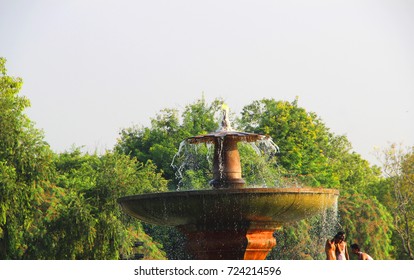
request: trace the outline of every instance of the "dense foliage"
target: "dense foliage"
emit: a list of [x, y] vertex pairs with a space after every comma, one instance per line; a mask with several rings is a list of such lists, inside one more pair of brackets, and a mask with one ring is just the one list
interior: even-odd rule
[[151, 161], [140, 162], [127, 156], [111, 152], [101, 156], [84, 154], [79, 149], [55, 155], [44, 141], [42, 132], [36, 129], [33, 124], [22, 111], [29, 106], [28, 100], [17, 95], [22, 84], [21, 79], [7, 76], [4, 59], [0, 59], [0, 259], [108, 259], [131, 258], [137, 250], [132, 247], [137, 240], [144, 241], [144, 246], [138, 249], [144, 253], [146, 258], [162, 259], [166, 257], [160, 244], [153, 242], [152, 238], [145, 234], [141, 224], [123, 214], [117, 202], [118, 198], [125, 195], [166, 190], [167, 182]]
[[[162, 110], [151, 122], [151, 127], [132, 127], [121, 130], [119, 139], [113, 150], [101, 155], [84, 153], [77, 148], [58, 154], [52, 152], [43, 135], [23, 113], [30, 104], [27, 99], [18, 95], [22, 85], [22, 79], [8, 76], [4, 59], [0, 57], [0, 259], [128, 259], [141, 252], [145, 259], [187, 259], [183, 236], [175, 229], [144, 224], [123, 214], [117, 202], [118, 198], [127, 195], [181, 189], [206, 189], [211, 178], [211, 148], [205, 145], [195, 148], [179, 144], [188, 137], [218, 130], [218, 114], [222, 100], [217, 99], [209, 103], [202, 98], [186, 106], [182, 112], [172, 108]], [[378, 154], [383, 163], [382, 169], [372, 166], [358, 154], [352, 151], [352, 146], [345, 136], [332, 133], [317, 115], [300, 107], [298, 99], [291, 102], [263, 98], [245, 106], [239, 117], [232, 115], [233, 125], [237, 130], [270, 135], [281, 151], [264, 161], [250, 145], [239, 145], [243, 175], [249, 185], [286, 186], [290, 185], [335, 188], [341, 191], [337, 210], [310, 219], [290, 224], [275, 232], [277, 245], [267, 258], [274, 259], [324, 259], [324, 242], [339, 230], [346, 231], [348, 243], [357, 243], [375, 259], [413, 259], [414, 233], [413, 183], [414, 179], [414, 149], [399, 149], [395, 144]], [[137, 248], [132, 245], [141, 240], [144, 245]], [[185, 155], [179, 150], [197, 150]]]
[[52, 153], [47, 145], [43, 140], [43, 134], [33, 126], [31, 122], [23, 112], [30, 104], [26, 98], [17, 95], [22, 85], [22, 79], [7, 76], [5, 65], [5, 59], [0, 58], [0, 259], [17, 258], [22, 258], [28, 246], [27, 240], [34, 234], [34, 225], [37, 220], [43, 189], [48, 186], [52, 171]]

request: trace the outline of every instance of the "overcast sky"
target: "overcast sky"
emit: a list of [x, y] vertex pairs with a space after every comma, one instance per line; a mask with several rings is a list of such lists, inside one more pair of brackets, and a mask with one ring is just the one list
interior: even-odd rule
[[334, 134], [345, 134], [351, 142], [355, 150], [372, 163], [375, 158], [370, 154], [375, 146], [385, 148], [389, 142], [402, 142], [406, 147], [414, 144], [414, 1], [390, 0], [371, 0], [263, 1], [219, 0], [200, 1], [188, 0], [162, 1], [158, 0], [144, 1], [122, 0], [106, 1], [0, 0], [0, 56], [7, 58], [8, 74], [24, 78], [22, 94], [31, 100], [32, 106], [26, 113], [45, 133], [46, 141], [58, 152], [70, 149], [71, 145], [84, 146], [88, 151], [112, 149], [121, 129], [137, 124], [148, 125], [151, 118], [163, 108], [183, 108], [204, 95], [209, 102], [218, 97], [225, 99], [234, 113], [238, 114], [244, 106], [263, 98], [292, 101], [298, 96], [300, 106], [319, 115]]

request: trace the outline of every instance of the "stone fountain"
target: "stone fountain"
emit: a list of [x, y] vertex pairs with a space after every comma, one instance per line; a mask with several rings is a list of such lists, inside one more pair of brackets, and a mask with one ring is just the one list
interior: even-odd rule
[[228, 119], [228, 109], [223, 109], [223, 118], [220, 129], [214, 133], [191, 137], [185, 140], [190, 144], [212, 143], [214, 147], [213, 170], [213, 178], [210, 182], [212, 189], [208, 190], [200, 190], [182, 191], [148, 194], [123, 197], [118, 200], [124, 211], [130, 215], [148, 223], [159, 225], [174, 226], [187, 236], [187, 250], [197, 259], [229, 259], [262, 260], [277, 243], [272, 233], [287, 223], [307, 218], [322, 212], [336, 204], [339, 192], [333, 189], [288, 187], [289, 188], [253, 188], [245, 187], [245, 182], [242, 177], [240, 158], [237, 143], [242, 142], [254, 142], [268, 137], [263, 135], [236, 131], [232, 129]]

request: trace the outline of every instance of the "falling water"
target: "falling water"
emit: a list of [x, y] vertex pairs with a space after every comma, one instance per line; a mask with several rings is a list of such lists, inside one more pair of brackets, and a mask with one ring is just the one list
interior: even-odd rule
[[[180, 143], [178, 151], [174, 156], [170, 166], [175, 170], [175, 175], [180, 181], [183, 176], [183, 171], [185, 167], [185, 163], [184, 161], [180, 164], [177, 163], [177, 160], [182, 157], [183, 154], [185, 149], [186, 149], [187, 142], [185, 140]], [[179, 186], [178, 184], [177, 190], [179, 190]]]
[[[194, 185], [192, 183], [192, 179], [188, 176], [191, 176], [191, 171], [196, 173], [201, 172], [204, 174], [206, 172], [211, 172], [206, 170], [208, 166], [212, 166], [213, 156], [213, 151], [214, 147], [212, 144], [206, 143], [206, 145], [198, 145], [189, 143], [185, 140], [180, 143], [178, 151], [174, 156], [172, 161], [171, 166], [175, 171], [175, 175], [178, 182], [176, 191], [178, 191], [181, 189], [195, 189]], [[208, 182], [209, 175], [206, 175], [205, 177], [204, 187], [196, 186], [197, 189], [209, 187]]]
[[[178, 151], [174, 156], [172, 161], [171, 166], [175, 171], [175, 175], [178, 182], [176, 191], [184, 189], [206, 189], [210, 188], [208, 183], [212, 176], [212, 171], [214, 151], [214, 144], [207, 142], [202, 145], [197, 143], [193, 144], [185, 140], [180, 143]], [[273, 163], [273, 167], [277, 167], [275, 163], [275, 156], [279, 151], [279, 147], [274, 143], [270, 137], [265, 137], [254, 142], [243, 141], [239, 142], [239, 147], [247, 149], [250, 147], [258, 157], [255, 162], [246, 162], [247, 165], [251, 164], [249, 170], [242, 170], [244, 178], [250, 181], [249, 187], [270, 187], [280, 186], [280, 173], [275, 171], [276, 176], [264, 170], [268, 170], [269, 166]], [[200, 175], [200, 173], [205, 175], [204, 186], [200, 186], [199, 179], [194, 185], [190, 177]], [[222, 180], [224, 172], [223, 158], [219, 156], [218, 161], [219, 174]], [[223, 144], [224, 138], [218, 137], [216, 143], [218, 146], [218, 154], [222, 155]], [[243, 162], [243, 157], [241, 154], [241, 159]]]
[[338, 228], [338, 203], [337, 200], [333, 207], [325, 208], [325, 210], [321, 213], [320, 222], [320, 230], [319, 232], [320, 238], [326, 241], [326, 239], [331, 238], [335, 235]]
[[[338, 203], [337, 202], [331, 207], [326, 206], [321, 213], [311, 218], [286, 225], [279, 231], [275, 231], [274, 236], [279, 241], [277, 246], [274, 247], [269, 257], [271, 259], [288, 259], [292, 260], [313, 259], [323, 260], [327, 257], [324, 250], [326, 239], [332, 239], [339, 229], [338, 226]], [[292, 237], [291, 232], [292, 232], [296, 232]], [[293, 251], [292, 248], [296, 248]]]
[[259, 156], [260, 155], [264, 155], [269, 157], [273, 157], [274, 156], [279, 152], [279, 148], [273, 141], [270, 137], [266, 137], [255, 142], [251, 142], [249, 143]]
[[220, 177], [219, 177], [221, 181], [224, 177], [224, 163], [223, 159], [221, 155], [223, 154], [224, 142], [224, 138], [218, 138], [218, 142], [217, 143], [218, 147], [217, 152], [219, 156], [218, 157], [218, 169]]
[[339, 229], [338, 226], [338, 204], [337, 200], [332, 207], [325, 207], [324, 211], [320, 214], [314, 217], [315, 221], [313, 224], [312, 233], [314, 237], [314, 243], [312, 247], [316, 248], [314, 255], [315, 259], [320, 255], [322, 259], [325, 257], [324, 252], [325, 243], [327, 239], [332, 239], [333, 237]]
[[279, 151], [279, 147], [274, 143], [270, 137], [266, 137], [253, 142], [241, 142], [240, 146], [245, 146], [253, 150], [257, 157], [252, 160], [246, 161], [241, 155], [241, 161], [246, 169], [242, 172], [244, 177], [249, 183], [249, 187], [259, 187], [263, 188], [270, 187], [281, 187], [281, 174], [276, 160], [276, 156]]

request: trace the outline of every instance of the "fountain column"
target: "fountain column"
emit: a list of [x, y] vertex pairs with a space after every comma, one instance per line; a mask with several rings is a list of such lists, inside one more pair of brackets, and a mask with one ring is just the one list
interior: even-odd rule
[[230, 137], [224, 137], [222, 138], [216, 138], [214, 147], [213, 174], [213, 180], [210, 181], [210, 185], [211, 185], [215, 188], [240, 188], [244, 186], [245, 182], [242, 176], [240, 157], [237, 145], [237, 141]]

